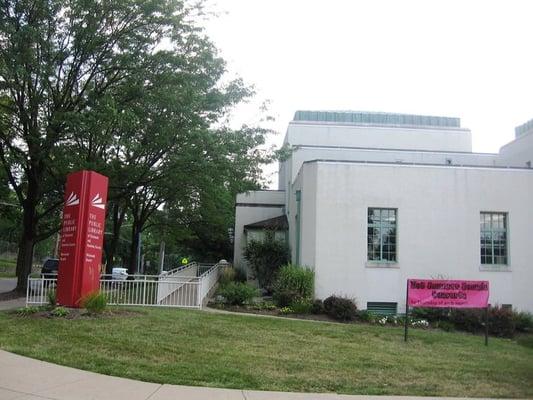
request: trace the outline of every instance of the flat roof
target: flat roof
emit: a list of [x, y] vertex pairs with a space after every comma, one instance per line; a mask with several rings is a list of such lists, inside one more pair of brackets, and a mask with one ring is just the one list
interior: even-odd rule
[[431, 116], [408, 114], [377, 112], [345, 111], [321, 111], [299, 110], [294, 113], [293, 121], [306, 122], [317, 122], [336, 123], [350, 125], [359, 125], [398, 126], [421, 127], [461, 128], [460, 118], [437, 116]]

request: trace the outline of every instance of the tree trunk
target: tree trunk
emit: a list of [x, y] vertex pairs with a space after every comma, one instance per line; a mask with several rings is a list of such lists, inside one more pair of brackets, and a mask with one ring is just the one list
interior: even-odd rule
[[124, 210], [120, 210], [120, 205], [116, 203], [113, 204], [112, 223], [112, 236], [108, 239], [106, 239], [106, 273], [111, 275], [113, 266], [115, 266], [115, 262], [114, 260], [118, 245], [119, 245], [121, 228], [123, 223], [125, 214]]
[[137, 220], [136, 222], [134, 219], [132, 227], [132, 232], [130, 250], [130, 255], [128, 273], [133, 274], [138, 273], [137, 268], [139, 244], [140, 227]]
[[27, 279], [31, 272], [33, 260], [33, 252], [36, 240], [36, 230], [35, 209], [31, 204], [29, 207], [25, 207], [23, 213], [23, 224], [21, 237], [19, 243], [16, 272], [17, 278], [17, 285], [15, 290], [20, 293], [25, 293], [27, 286]]
[[17, 284], [15, 291], [25, 294], [27, 286], [27, 279], [31, 272], [33, 260], [33, 252], [37, 239], [37, 228], [38, 223], [37, 212], [37, 207], [39, 200], [39, 195], [41, 188], [41, 176], [39, 167], [33, 167], [27, 173], [28, 183], [26, 197], [22, 203], [23, 211], [22, 220], [23, 224], [21, 237], [19, 243], [16, 272], [17, 278]]

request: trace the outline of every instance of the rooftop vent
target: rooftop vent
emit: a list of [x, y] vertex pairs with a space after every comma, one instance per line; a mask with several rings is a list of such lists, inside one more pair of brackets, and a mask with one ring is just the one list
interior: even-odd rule
[[296, 111], [293, 121], [323, 122], [352, 125], [377, 125], [381, 126], [385, 125], [402, 126], [429, 127], [456, 128], [460, 128], [460, 118], [404, 114], [373, 112], [343, 111]]

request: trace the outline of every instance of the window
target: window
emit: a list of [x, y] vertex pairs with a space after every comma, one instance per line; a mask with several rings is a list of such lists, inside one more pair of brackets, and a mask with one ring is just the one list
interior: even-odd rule
[[373, 261], [388, 261], [395, 262], [397, 257], [396, 238], [397, 209], [375, 208], [368, 208], [368, 260]]
[[481, 212], [480, 217], [481, 258], [481, 264], [485, 264], [506, 265], [508, 260], [507, 239], [507, 213], [487, 212]]

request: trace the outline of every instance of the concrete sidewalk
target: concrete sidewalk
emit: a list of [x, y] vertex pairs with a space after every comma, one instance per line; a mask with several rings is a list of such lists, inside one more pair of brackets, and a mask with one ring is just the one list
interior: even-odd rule
[[207, 388], [171, 385], [164, 385], [108, 376], [61, 366], [24, 357], [0, 350], [0, 400], [7, 400], [121, 400], [175, 400], [179, 399], [190, 400], [202, 399], [215, 400], [301, 400], [305, 399], [314, 400], [339, 399], [350, 400], [381, 400], [438, 399], [434, 398], [379, 396], [352, 396], [332, 394], [316, 394], [273, 392]]

